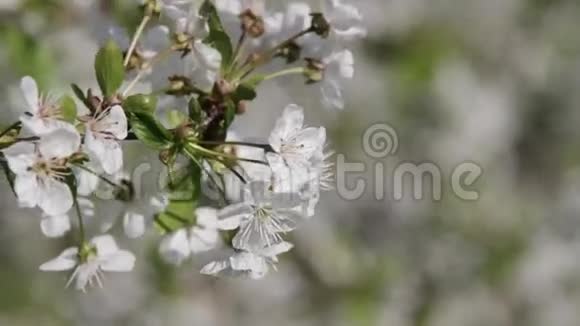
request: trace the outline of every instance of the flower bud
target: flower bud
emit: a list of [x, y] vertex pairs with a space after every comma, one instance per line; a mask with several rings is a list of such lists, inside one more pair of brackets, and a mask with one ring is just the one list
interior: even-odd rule
[[307, 77], [307, 83], [314, 83], [322, 81], [324, 77], [325, 66], [323, 62], [319, 60], [311, 58], [306, 58], [305, 60], [307, 64], [303, 74]]
[[265, 26], [264, 21], [262, 17], [256, 15], [251, 9], [248, 9], [243, 12], [239, 16], [241, 20], [241, 26], [242, 30], [246, 32], [250, 36], [254, 38], [258, 38], [262, 36], [265, 32]]
[[301, 55], [302, 49], [296, 42], [291, 42], [277, 52], [277, 57], [285, 58], [287, 64], [291, 64], [295, 62], [299, 59]]
[[159, 0], [146, 0], [142, 6], [141, 7], [143, 11], [145, 16], [154, 17], [159, 17], [161, 12], [161, 4], [157, 1]]
[[319, 36], [323, 38], [328, 38], [328, 37], [330, 33], [331, 27], [327, 19], [326, 19], [322, 13], [312, 13], [311, 16], [312, 17], [311, 30]]
[[214, 85], [214, 87], [212, 91], [212, 95], [217, 99], [222, 99], [232, 94], [235, 90], [232, 84], [228, 81], [224, 79], [219, 79]]

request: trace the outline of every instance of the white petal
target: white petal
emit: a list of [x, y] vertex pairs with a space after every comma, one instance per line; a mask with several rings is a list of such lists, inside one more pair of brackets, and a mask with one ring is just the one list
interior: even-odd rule
[[96, 247], [97, 256], [102, 257], [107, 257], [114, 254], [118, 253], [119, 249], [115, 240], [111, 235], [102, 235], [93, 238], [90, 243]]
[[206, 265], [201, 269], [200, 273], [206, 275], [217, 275], [221, 272], [229, 268], [230, 267], [229, 263], [229, 259], [224, 261], [215, 261], [211, 262]]
[[55, 216], [43, 215], [41, 222], [41, 229], [44, 235], [51, 238], [55, 238], [63, 236], [67, 232], [71, 229], [70, 218], [66, 215], [59, 215]]
[[272, 147], [275, 151], [279, 151], [281, 146], [287, 139], [300, 130], [303, 126], [304, 117], [303, 108], [294, 104], [291, 104], [286, 107], [281, 117], [277, 120], [274, 128], [269, 137], [269, 142]]
[[116, 272], [127, 272], [133, 270], [135, 263], [136, 258], [131, 252], [124, 250], [120, 250], [104, 258], [100, 265], [100, 268], [105, 271]]
[[226, 207], [219, 211], [218, 216], [218, 228], [222, 230], [231, 230], [235, 229], [239, 227], [243, 219], [247, 218], [251, 214], [252, 210], [247, 204], [242, 203], [240, 204], [233, 204]]
[[197, 224], [203, 226], [207, 228], [217, 228], [217, 224], [218, 220], [217, 215], [217, 210], [213, 208], [209, 207], [200, 207], [195, 210]]
[[328, 79], [322, 82], [321, 88], [322, 98], [322, 103], [326, 108], [331, 109], [340, 109], [340, 110], [344, 109], [345, 105], [342, 92], [342, 88], [338, 81]]
[[42, 118], [38, 116], [31, 116], [24, 115], [19, 118], [25, 128], [35, 135], [40, 136], [50, 133], [62, 128], [66, 128], [70, 126], [67, 122], [59, 120], [53, 117], [49, 118]]
[[67, 213], [73, 205], [73, 200], [72, 193], [68, 185], [62, 182], [51, 179], [45, 179], [43, 183], [39, 184], [39, 192], [40, 196], [38, 204], [41, 209], [48, 215], [61, 215]]
[[23, 94], [29, 110], [30, 110], [30, 113], [35, 114], [39, 109], [39, 93], [37, 83], [31, 76], [27, 76], [23, 78], [22, 77], [20, 87]]
[[207, 229], [196, 227], [191, 229], [189, 241], [190, 243], [190, 248], [192, 253], [198, 253], [208, 251], [213, 249], [217, 247], [220, 242], [220, 237], [218, 232], [214, 229]]
[[264, 258], [254, 254], [247, 252], [242, 252], [234, 255], [230, 258], [230, 262], [232, 269], [240, 271], [249, 271], [254, 272], [260, 274], [265, 274], [268, 270], [267, 262]]
[[120, 105], [115, 105], [109, 110], [108, 114], [99, 121], [99, 126], [105, 127], [100, 131], [105, 131], [111, 134], [118, 140], [122, 140], [126, 138], [128, 133], [128, 125], [126, 116], [123, 109]]
[[222, 58], [220, 52], [214, 48], [202, 42], [194, 42], [194, 54], [197, 60], [207, 69], [215, 71], [219, 69], [221, 65]]
[[35, 145], [31, 143], [27, 142], [20, 142], [10, 146], [2, 151], [4, 154], [10, 168], [15, 174], [27, 173], [29, 167], [33, 165], [36, 159], [35, 149]]
[[108, 174], [114, 174], [121, 170], [123, 165], [123, 153], [120, 145], [116, 140], [100, 138], [97, 135], [87, 130], [85, 137], [85, 145], [87, 150], [93, 159], [100, 163], [104, 171]]
[[39, 145], [39, 150], [43, 157], [47, 159], [56, 158], [66, 158], [78, 151], [81, 143], [80, 135], [72, 128], [63, 128], [42, 136]]
[[260, 254], [266, 257], [274, 257], [283, 253], [285, 253], [291, 250], [294, 246], [292, 243], [286, 242], [284, 241], [263, 249], [260, 252]]
[[142, 236], [145, 232], [145, 218], [143, 215], [133, 211], [129, 211], [125, 213], [123, 220], [124, 231], [128, 238], [134, 239]]
[[31, 173], [21, 174], [16, 176], [14, 184], [14, 188], [19, 201], [19, 205], [23, 207], [33, 207], [37, 206], [42, 197], [42, 195], [35, 175]]
[[181, 265], [185, 259], [187, 259], [190, 255], [191, 251], [186, 230], [182, 229], [175, 232], [164, 237], [161, 241], [159, 249], [160, 254], [163, 259], [167, 262], [171, 264], [177, 265]]
[[78, 262], [78, 248], [69, 248], [65, 250], [57, 257], [41, 265], [39, 268], [42, 271], [62, 271], [69, 270], [75, 267]]

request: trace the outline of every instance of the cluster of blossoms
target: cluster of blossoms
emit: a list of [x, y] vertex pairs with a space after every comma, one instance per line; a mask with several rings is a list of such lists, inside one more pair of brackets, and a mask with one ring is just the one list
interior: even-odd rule
[[[295, 229], [301, 221], [313, 216], [321, 191], [330, 189], [332, 182], [331, 152], [326, 151], [326, 129], [305, 126], [303, 108], [293, 104], [287, 106], [275, 125], [267, 141], [256, 143], [240, 140], [230, 129], [233, 119], [247, 110], [262, 82], [288, 75], [302, 75], [308, 85], [319, 85], [323, 106], [340, 109], [344, 107], [341, 82], [353, 76], [353, 54], [346, 48], [348, 43], [365, 35], [359, 10], [341, 0], [328, 0], [322, 12], [315, 12], [305, 3], [289, 2], [285, 12], [269, 12], [263, 1], [225, 0], [140, 0], [139, 5], [144, 17], [132, 37], [119, 27], [109, 26], [99, 34], [104, 42], [93, 63], [101, 94], [72, 85], [76, 100], [68, 96], [57, 97], [41, 94], [34, 79], [25, 76], [20, 83], [26, 106], [20, 120], [0, 133], [1, 163], [21, 207], [38, 207], [42, 211], [41, 230], [48, 237], [61, 237], [72, 229], [69, 213], [77, 216], [78, 243], [39, 268], [44, 271], [73, 271], [69, 283], [74, 280], [77, 288], [83, 290], [89, 285], [101, 285], [101, 273], [109, 271], [123, 272], [133, 270], [136, 258], [131, 252], [119, 249], [113, 237], [105, 233], [116, 223], [108, 217], [99, 218], [91, 201], [101, 181], [110, 187], [115, 200], [124, 203], [122, 225], [128, 238], [139, 238], [153, 225], [163, 234], [159, 248], [160, 255], [169, 263], [181, 264], [193, 254], [211, 251], [222, 258], [209, 263], [200, 270], [204, 274], [262, 278], [278, 261], [278, 256], [294, 246], [284, 239], [285, 234]], [[160, 191], [143, 197], [137, 196], [133, 184], [124, 176], [122, 141], [137, 140], [158, 153], [168, 175], [168, 182]], [[207, 184], [220, 196], [212, 206], [199, 207], [206, 195], [201, 192], [202, 184]], [[86, 235], [88, 217], [102, 221], [98, 235], [89, 240]], [[151, 93], [131, 94], [138, 83], [151, 87]]]

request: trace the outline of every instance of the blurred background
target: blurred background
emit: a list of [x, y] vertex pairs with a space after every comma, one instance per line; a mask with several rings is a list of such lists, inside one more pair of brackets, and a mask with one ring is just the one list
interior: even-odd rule
[[[38, 211], [18, 209], [14, 197], [3, 179], [0, 185], [0, 325], [289, 325], [472, 326], [544, 325], [580, 326], [580, 41], [580, 2], [573, 0], [354, 0], [365, 16], [370, 37], [356, 46], [356, 76], [346, 89], [347, 106], [341, 113], [322, 110], [316, 95], [292, 80], [266, 84], [246, 115], [239, 118], [234, 128], [245, 137], [266, 137], [283, 106], [292, 102], [305, 106], [308, 124], [328, 127], [333, 148], [349, 162], [365, 162], [367, 172], [350, 175], [348, 182], [364, 179], [368, 187], [360, 200], [344, 200], [336, 191], [324, 194], [316, 216], [291, 235], [297, 247], [282, 258], [278, 270], [262, 281], [215, 279], [197, 274], [205, 258], [199, 257], [177, 269], [166, 265], [157, 256], [158, 237], [153, 234], [145, 240], [130, 241], [118, 235], [121, 246], [132, 250], [139, 256], [136, 271], [125, 275], [107, 275], [104, 289], [93, 289], [86, 294], [63, 288], [67, 275], [40, 273], [36, 267], [70, 245], [70, 239], [50, 240], [41, 236]], [[7, 125], [17, 118], [21, 100], [18, 87], [21, 76], [31, 74], [43, 87], [69, 93], [68, 84], [73, 81], [84, 87], [94, 87], [92, 61], [97, 45], [92, 32], [96, 26], [114, 19], [131, 28], [138, 20], [133, 1], [51, 0], [0, 0], [0, 125]], [[410, 190], [402, 200], [392, 200], [388, 173], [383, 176], [388, 195], [377, 201], [373, 189], [377, 179], [373, 168], [378, 162], [391, 168], [402, 162], [434, 162], [443, 174], [442, 200], [415, 200]], [[363, 132], [374, 123], [387, 123], [397, 131], [400, 146], [396, 154], [377, 160], [363, 152]], [[478, 201], [462, 201], [451, 192], [450, 175], [455, 167], [470, 160], [483, 168], [483, 174], [471, 188], [480, 193]], [[127, 148], [127, 166], [157, 158], [141, 148]]]

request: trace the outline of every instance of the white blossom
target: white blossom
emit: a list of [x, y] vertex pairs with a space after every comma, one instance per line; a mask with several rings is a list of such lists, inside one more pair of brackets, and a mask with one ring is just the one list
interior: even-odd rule
[[346, 49], [341, 51], [333, 52], [327, 57], [323, 59], [324, 69], [324, 78], [320, 85], [322, 103], [326, 108], [333, 109], [344, 109], [345, 105], [344, 101], [342, 81], [354, 78], [354, 58], [352, 52]]
[[245, 190], [244, 201], [240, 203], [230, 205], [222, 209], [218, 214], [219, 219], [218, 223], [219, 229], [230, 230], [239, 229], [232, 242], [234, 248], [238, 249], [251, 251], [257, 249], [274, 245], [282, 241], [282, 235], [295, 229], [298, 221], [302, 216], [299, 209], [300, 203], [300, 199], [297, 194], [281, 193], [275, 193], [270, 190], [268, 184], [260, 181], [256, 181], [248, 184]]
[[76, 289], [85, 291], [88, 284], [90, 286], [98, 285], [102, 287], [102, 276], [103, 272], [126, 272], [131, 271], [134, 267], [135, 261], [135, 257], [131, 252], [119, 249], [113, 237], [109, 235], [103, 235], [94, 238], [87, 244], [81, 248], [77, 247], [72, 247], [65, 250], [57, 257], [39, 266], [41, 271], [63, 271], [74, 270], [67, 284], [67, 286], [74, 281]]
[[50, 238], [57, 238], [62, 236], [68, 232], [71, 228], [70, 219], [68, 215], [64, 214], [52, 216], [51, 215], [43, 214], [41, 221], [41, 227], [42, 233], [46, 236]]
[[161, 242], [159, 249], [160, 254], [163, 259], [169, 263], [176, 265], [180, 265], [193, 254], [195, 254], [211, 250], [219, 246], [221, 242], [219, 231], [220, 227], [218, 224], [217, 213], [216, 209], [205, 207], [201, 207], [195, 210], [196, 220], [196, 224], [192, 227], [182, 228], [164, 237]]
[[219, 277], [245, 277], [253, 279], [260, 279], [267, 275], [268, 272], [271, 268], [275, 270], [278, 262], [277, 256], [283, 253], [287, 252], [293, 248], [293, 244], [286, 242], [281, 242], [271, 246], [252, 251], [237, 251], [230, 257], [224, 260], [213, 261], [203, 267], [200, 273]]
[[267, 153], [266, 157], [272, 169], [274, 176], [274, 189], [279, 192], [296, 192], [308, 181], [313, 157], [323, 146], [326, 140], [326, 132], [325, 128], [304, 127], [304, 117], [303, 108], [293, 104], [286, 107], [282, 115], [277, 121], [269, 137], [269, 143], [274, 151], [273, 153]]
[[21, 79], [20, 87], [26, 103], [26, 112], [20, 117], [20, 121], [29, 131], [35, 135], [43, 135], [65, 127], [69, 124], [63, 120], [63, 113], [58, 98], [49, 94], [46, 95], [40, 94], [36, 81], [31, 76], [27, 76]]
[[92, 116], [85, 118], [85, 141], [84, 145], [91, 158], [100, 164], [103, 170], [108, 174], [113, 174], [119, 171], [123, 165], [123, 154], [121, 146], [118, 141], [125, 139], [127, 136], [127, 119], [121, 105], [115, 105], [111, 107], [96, 113]]
[[67, 159], [80, 149], [80, 136], [73, 128], [66, 129], [59, 129], [43, 136], [38, 143], [20, 142], [13, 145], [3, 151], [10, 168], [15, 175], [14, 189], [17, 195], [20, 204], [25, 207], [40, 207], [47, 215], [56, 216], [66, 213], [72, 206], [73, 200], [71, 191], [65, 180], [69, 172]]

